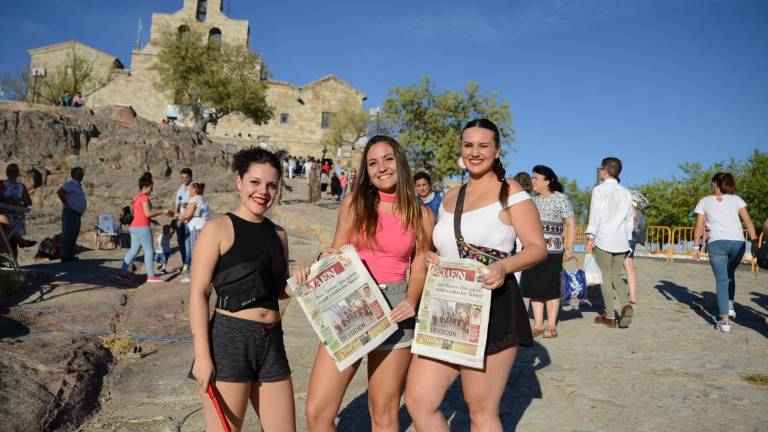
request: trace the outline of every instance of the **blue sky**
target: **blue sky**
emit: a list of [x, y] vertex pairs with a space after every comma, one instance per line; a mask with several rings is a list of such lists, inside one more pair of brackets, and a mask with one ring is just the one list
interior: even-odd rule
[[[541, 163], [551, 166], [559, 175], [578, 179], [583, 186], [594, 182], [594, 169], [604, 155], [619, 156], [624, 162], [623, 183], [634, 185], [679, 172], [675, 166], [681, 162], [699, 162], [706, 166], [718, 160], [744, 159], [756, 148], [768, 152], [768, 1], [760, 0], [508, 0], [473, 2], [446, 0], [370, 2], [356, 1], [279, 1], [224, 0], [231, 17], [250, 20], [252, 48], [262, 54], [275, 79], [286, 80], [300, 85], [328, 74], [336, 74], [368, 94], [367, 108], [379, 105], [391, 87], [415, 83], [422, 75], [430, 75], [440, 88], [460, 90], [469, 79], [479, 82], [484, 92], [496, 91], [510, 103], [518, 150], [505, 158], [509, 174]], [[173, 12], [181, 7], [182, 0], [143, 1], [44, 0], [4, 3], [5, 13], [0, 19], [0, 40], [4, 41], [0, 59], [0, 74], [27, 67], [27, 49], [74, 38], [115, 55], [128, 64], [140, 16], [144, 22], [146, 42], [151, 12]]]

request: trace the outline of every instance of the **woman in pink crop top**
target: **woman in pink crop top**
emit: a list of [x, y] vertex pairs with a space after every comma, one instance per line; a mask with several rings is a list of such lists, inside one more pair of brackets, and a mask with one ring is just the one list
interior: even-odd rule
[[[427, 267], [423, 256], [432, 247], [431, 234], [434, 225], [432, 211], [417, 203], [412, 176], [404, 153], [396, 140], [385, 136], [372, 137], [364, 150], [360, 170], [361, 176], [352, 194], [344, 199], [338, 217], [336, 231], [332, 246], [323, 251], [324, 256], [347, 244], [352, 244], [380, 286], [392, 309], [390, 317], [400, 329], [368, 355], [368, 394], [372, 428], [376, 430], [398, 430], [398, 409], [407, 371], [411, 358], [410, 345], [413, 338], [414, 318], [425, 280]], [[345, 392], [361, 362], [339, 372], [325, 349], [321, 345], [317, 351], [308, 389], [306, 414], [309, 431], [334, 430], [334, 423]], [[294, 277], [303, 282], [308, 270], [304, 268], [294, 272]], [[410, 268], [410, 280], [406, 281], [406, 272]]]

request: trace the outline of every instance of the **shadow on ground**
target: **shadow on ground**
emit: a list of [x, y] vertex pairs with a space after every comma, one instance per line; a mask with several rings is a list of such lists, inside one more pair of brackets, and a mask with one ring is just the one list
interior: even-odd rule
[[[668, 300], [685, 304], [706, 322], [714, 326], [718, 313], [717, 298], [714, 292], [706, 291], [700, 292], [692, 291], [685, 287], [662, 279], [654, 288]], [[768, 324], [766, 320], [768, 315], [753, 308], [736, 302], [734, 308], [736, 312], [735, 322], [739, 325], [753, 330], [768, 339]], [[764, 307], [768, 304], [768, 297], [759, 293], [752, 292], [754, 302]]]
[[[541, 344], [535, 343], [535, 347], [527, 348], [520, 348], [501, 400], [500, 407], [500, 417], [504, 431], [514, 431], [523, 415], [533, 400], [542, 398], [542, 390], [536, 372], [548, 366], [551, 362], [548, 352]], [[450, 422], [452, 431], [469, 431], [471, 423], [467, 406], [464, 401], [460, 380], [457, 379], [447, 392], [439, 408], [445, 418]], [[339, 414], [339, 421], [336, 429], [340, 432], [348, 432], [372, 429], [368, 409], [368, 397], [366, 391], [348, 404]], [[413, 426], [411, 418], [405, 406], [401, 406], [399, 413], [400, 431], [404, 431]]]

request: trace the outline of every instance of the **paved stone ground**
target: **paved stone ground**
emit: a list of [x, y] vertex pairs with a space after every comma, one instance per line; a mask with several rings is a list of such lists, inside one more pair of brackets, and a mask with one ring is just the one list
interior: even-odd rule
[[[745, 265], [737, 273], [736, 324], [730, 335], [715, 331], [712, 316], [716, 307], [713, 276], [708, 265], [689, 262], [669, 264], [660, 260], [637, 258], [636, 264], [641, 280], [634, 324], [627, 330], [612, 330], [592, 324], [596, 312], [589, 308], [562, 313], [558, 339], [538, 340], [535, 347], [520, 350], [502, 401], [501, 413], [505, 431], [599, 431], [620, 430], [643, 431], [759, 431], [768, 430], [768, 386], [752, 384], [743, 378], [750, 374], [768, 374], [768, 272], [750, 273]], [[26, 320], [29, 335], [19, 332], [11, 343], [0, 337], [4, 349], [12, 352], [44, 331], [50, 337], [86, 331], [111, 331], [136, 335], [118, 354], [101, 390], [100, 410], [79, 428], [84, 431], [202, 431], [202, 418], [194, 385], [186, 376], [192, 357], [192, 346], [188, 339], [187, 287], [173, 274], [165, 285], [122, 286], [111, 279], [124, 251], [88, 251], [76, 265], [49, 264], [37, 266], [56, 273], [53, 281], [30, 291], [15, 314], [40, 317]], [[322, 246], [330, 244], [338, 205], [327, 200], [313, 207], [303, 203], [307, 190], [300, 179], [285, 204], [273, 210], [273, 218], [289, 230], [293, 260], [308, 263]], [[286, 345], [293, 372], [299, 430], [306, 430], [303, 412], [309, 375], [317, 341], [298, 305], [289, 301], [282, 303]], [[338, 422], [339, 431], [370, 430], [364, 372], [357, 375], [347, 393]], [[467, 412], [458, 383], [451, 388], [441, 408], [455, 431], [470, 430]], [[249, 411], [244, 431], [260, 431], [254, 411]], [[401, 410], [401, 430], [414, 430], [404, 406]], [[150, 340], [155, 336], [177, 336], [175, 341]], [[42, 309], [56, 315], [40, 315]]]

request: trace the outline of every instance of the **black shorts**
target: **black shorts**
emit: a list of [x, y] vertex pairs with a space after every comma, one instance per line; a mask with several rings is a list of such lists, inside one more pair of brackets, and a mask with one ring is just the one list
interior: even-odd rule
[[[284, 345], [281, 323], [270, 324], [214, 313], [209, 326], [209, 333], [212, 358], [215, 370], [215, 380], [227, 382], [263, 382], [276, 381], [289, 377], [291, 373]], [[194, 379], [191, 369], [187, 377]]]

